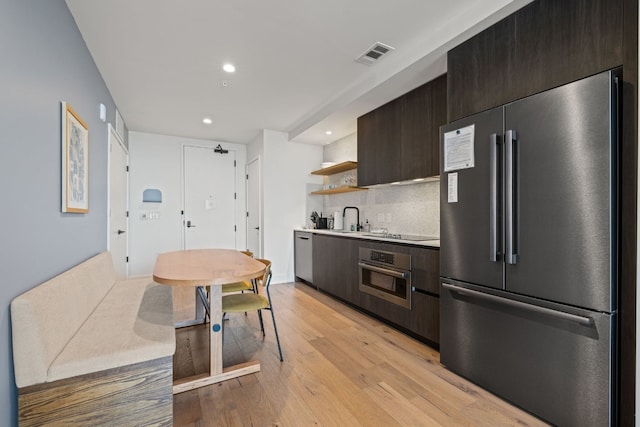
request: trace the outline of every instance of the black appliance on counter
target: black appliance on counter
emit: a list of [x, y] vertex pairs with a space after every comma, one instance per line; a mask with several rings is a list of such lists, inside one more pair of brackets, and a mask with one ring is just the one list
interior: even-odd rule
[[317, 229], [328, 229], [328, 218], [324, 217], [321, 217], [317, 218], [317, 223], [316, 225]]
[[562, 426], [616, 425], [616, 361], [618, 257], [618, 115], [618, 70], [611, 70], [462, 119], [441, 128], [441, 327], [440, 340], [441, 362], [453, 371], [553, 424]]

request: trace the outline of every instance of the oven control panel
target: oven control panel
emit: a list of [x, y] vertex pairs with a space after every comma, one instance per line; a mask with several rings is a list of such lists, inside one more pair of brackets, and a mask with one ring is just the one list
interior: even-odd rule
[[383, 252], [372, 250], [370, 252], [370, 260], [376, 262], [392, 265], [394, 265], [395, 264], [394, 259], [394, 255], [396, 254], [391, 253]]
[[411, 271], [411, 255], [409, 254], [385, 251], [361, 247], [359, 250], [359, 260], [362, 262], [388, 266], [401, 270]]

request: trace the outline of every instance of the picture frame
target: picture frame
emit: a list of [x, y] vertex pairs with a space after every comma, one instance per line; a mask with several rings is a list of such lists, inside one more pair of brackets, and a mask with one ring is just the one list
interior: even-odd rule
[[89, 213], [89, 129], [87, 125], [82, 119], [66, 102], [61, 101], [61, 142], [62, 154], [61, 211], [68, 213]]

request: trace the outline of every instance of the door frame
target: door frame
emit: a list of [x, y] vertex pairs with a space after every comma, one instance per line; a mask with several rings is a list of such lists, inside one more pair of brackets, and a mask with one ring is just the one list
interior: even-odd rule
[[[263, 223], [263, 212], [262, 176], [262, 164], [261, 155], [258, 155], [250, 161], [248, 161], [245, 167], [246, 177], [249, 177], [249, 172], [249, 168], [252, 163], [257, 162], [258, 174], [257, 172], [258, 204], [258, 222], [259, 226], [258, 241], [258, 254], [253, 254], [257, 258], [261, 258], [264, 251], [263, 244], [263, 234], [264, 230]], [[249, 204], [249, 178], [245, 180], [246, 191], [245, 189], [246, 199], [246, 208], [248, 214]], [[248, 249], [248, 244], [250, 229], [249, 221], [245, 221], [246, 227], [246, 241], [245, 245]]]
[[[107, 251], [111, 250], [111, 180], [112, 152], [111, 148], [114, 141], [121, 147], [125, 154], [127, 171], [125, 172], [126, 182], [126, 193], [124, 194], [127, 216], [126, 214], [125, 231], [125, 255], [128, 260], [129, 248], [129, 217], [128, 212], [130, 211], [129, 206], [130, 177], [128, 172], [129, 160], [129, 151], [121, 137], [111, 123], [108, 123], [107, 130], [108, 134], [107, 155], [107, 225], [106, 229], [107, 239]], [[129, 264], [127, 261], [125, 270], [127, 278], [129, 274]]]

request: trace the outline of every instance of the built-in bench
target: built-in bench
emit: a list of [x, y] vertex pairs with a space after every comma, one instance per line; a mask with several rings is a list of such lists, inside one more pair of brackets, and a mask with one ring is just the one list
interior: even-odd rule
[[103, 252], [15, 298], [11, 304], [13, 355], [20, 425], [41, 425], [53, 423], [67, 425], [173, 425], [172, 358], [175, 351], [172, 288], [154, 283], [150, 277], [117, 281], [110, 252]]

